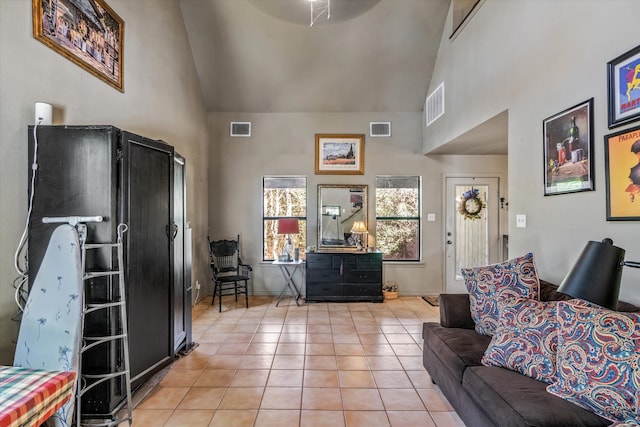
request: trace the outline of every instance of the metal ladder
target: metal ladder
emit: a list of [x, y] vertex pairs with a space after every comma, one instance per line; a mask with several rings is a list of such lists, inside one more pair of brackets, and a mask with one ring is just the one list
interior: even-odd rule
[[[82, 332], [82, 343], [80, 348], [78, 384], [76, 394], [76, 425], [81, 426], [116, 426], [127, 420], [130, 427], [132, 423], [132, 406], [128, 332], [124, 277], [123, 252], [123, 236], [129, 227], [122, 223], [117, 226], [117, 243], [86, 243], [86, 225], [82, 224], [77, 225], [80, 236], [83, 282], [100, 277], [118, 276], [118, 292], [117, 299], [101, 303], [87, 303], [85, 296], [86, 289], [83, 293]], [[119, 377], [123, 377], [126, 389], [126, 412], [122, 406], [115, 416], [108, 420], [97, 420], [93, 419], [84, 423], [81, 411], [82, 396], [89, 390], [101, 383]], [[122, 344], [123, 365], [115, 371], [101, 374], [85, 374], [82, 370], [82, 356], [88, 350], [109, 342], [114, 342], [119, 340]], [[85, 337], [85, 319], [88, 314], [101, 310], [108, 310], [116, 307], [118, 313], [120, 330], [112, 335]], [[86, 258], [87, 250], [105, 249], [117, 251], [117, 269], [108, 271], [86, 271]]]

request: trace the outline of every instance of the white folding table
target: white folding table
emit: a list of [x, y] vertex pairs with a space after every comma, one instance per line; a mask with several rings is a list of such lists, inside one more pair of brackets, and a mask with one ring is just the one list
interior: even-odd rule
[[[288, 262], [276, 261], [272, 265], [277, 265], [280, 269], [286, 282], [279, 295], [276, 307], [278, 306], [286, 290], [289, 289], [296, 302], [296, 305], [300, 306], [302, 298], [301, 292], [294, 279], [294, 276], [301, 266], [304, 270], [304, 261], [302, 260]], [[304, 277], [303, 273], [302, 277]]]

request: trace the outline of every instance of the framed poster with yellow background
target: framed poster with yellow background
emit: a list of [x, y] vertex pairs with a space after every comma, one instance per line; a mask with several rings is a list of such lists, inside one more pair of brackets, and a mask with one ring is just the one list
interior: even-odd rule
[[607, 221], [640, 220], [640, 127], [637, 127], [605, 136], [605, 169], [607, 192]]

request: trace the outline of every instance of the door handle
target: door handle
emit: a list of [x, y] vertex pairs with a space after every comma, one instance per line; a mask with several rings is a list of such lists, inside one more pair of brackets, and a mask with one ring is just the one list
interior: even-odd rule
[[447, 242], [446, 243], [450, 245], [453, 243], [451, 240], [447, 240]]
[[178, 231], [178, 225], [173, 222], [172, 223], [166, 226], [166, 232], [169, 237], [171, 241], [173, 241], [177, 235]]

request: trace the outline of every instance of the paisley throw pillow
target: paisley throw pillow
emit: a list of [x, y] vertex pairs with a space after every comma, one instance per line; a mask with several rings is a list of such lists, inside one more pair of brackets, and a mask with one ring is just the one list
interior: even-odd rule
[[570, 401], [614, 422], [629, 422], [638, 419], [640, 380], [640, 314], [617, 312], [583, 303], [569, 302], [558, 302], [557, 317], [559, 323], [557, 369], [558, 381], [546, 388], [550, 393]]
[[534, 262], [534, 257], [531, 252], [523, 256], [506, 261], [502, 263], [472, 268], [463, 268], [461, 272], [470, 297], [470, 303], [471, 315], [474, 321], [476, 332], [485, 335], [493, 336], [498, 324], [498, 317], [499, 311], [498, 302], [512, 298], [521, 297], [539, 300], [539, 281]]
[[500, 304], [500, 319], [496, 330], [482, 360], [482, 364], [497, 366], [509, 369], [530, 377], [550, 384], [555, 381], [556, 375], [557, 330], [558, 326], [556, 315], [557, 301], [538, 301], [530, 299], [516, 298]]

